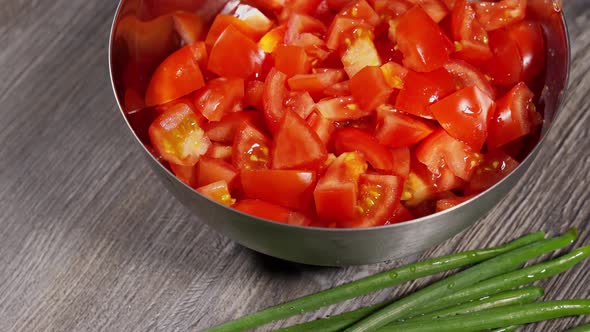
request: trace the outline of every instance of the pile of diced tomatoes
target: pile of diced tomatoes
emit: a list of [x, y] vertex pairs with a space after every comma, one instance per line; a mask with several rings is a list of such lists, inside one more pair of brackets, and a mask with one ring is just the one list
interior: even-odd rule
[[523, 146], [537, 135], [543, 118], [535, 105], [535, 91], [543, 79], [546, 63], [543, 27], [530, 15], [527, 0], [476, 1], [458, 0], [251, 0], [230, 6], [207, 23], [194, 11], [176, 11], [153, 19], [171, 22], [180, 44], [155, 65], [144, 91], [127, 90], [124, 103], [154, 110], [158, 116], [150, 120], [149, 135], [152, 151], [179, 179], [211, 199], [241, 211], [278, 222], [318, 227], [371, 227], [402, 222], [456, 206], [494, 185], [517, 167]]

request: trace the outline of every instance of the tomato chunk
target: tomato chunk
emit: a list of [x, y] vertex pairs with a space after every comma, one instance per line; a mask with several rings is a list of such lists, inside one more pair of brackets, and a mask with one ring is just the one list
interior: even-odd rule
[[276, 48], [274, 53], [275, 59], [275, 65], [277, 69], [286, 74], [288, 78], [292, 77], [298, 74], [306, 74], [310, 69], [310, 64], [308, 60], [307, 54], [303, 48], [298, 46], [288, 45], [281, 45]]
[[244, 80], [239, 78], [229, 79], [221, 77], [216, 79], [210, 80], [203, 89], [199, 90], [196, 95], [194, 100], [194, 104], [204, 117], [211, 121], [219, 121], [227, 113], [233, 110], [244, 97], [245, 93], [244, 88]]
[[523, 20], [526, 14], [527, 0], [502, 0], [497, 2], [485, 1], [480, 1], [474, 2], [474, 5], [478, 20], [484, 28], [489, 31], [498, 29], [510, 25], [519, 21]]
[[205, 31], [205, 24], [203, 20], [200, 16], [187, 12], [182, 11], [178, 11], [173, 14], [174, 24], [175, 29], [181, 37], [185, 44], [193, 44], [199, 41], [203, 38]]
[[232, 160], [235, 167], [241, 170], [248, 169], [262, 169], [270, 167], [270, 150], [272, 142], [265, 134], [248, 122], [244, 122], [237, 128], [232, 150]]
[[377, 127], [375, 132], [375, 136], [380, 143], [393, 148], [408, 147], [414, 145], [430, 135], [436, 128], [434, 124], [426, 120], [397, 112], [389, 108], [382, 108], [378, 110], [378, 118]]
[[474, 196], [469, 195], [471, 196], [456, 197], [452, 197], [439, 200], [436, 203], [436, 212], [439, 212], [450, 209], [463, 203], [473, 198]]
[[264, 82], [257, 80], [252, 80], [247, 83], [245, 99], [244, 100], [245, 105], [253, 107], [257, 109], [263, 109], [263, 100]]
[[337, 153], [339, 154], [356, 151], [360, 152], [373, 167], [378, 170], [382, 170], [391, 171], [394, 166], [393, 156], [389, 150], [378, 142], [376, 138], [362, 130], [350, 127], [337, 130], [335, 137], [335, 148]]
[[224, 31], [230, 26], [232, 26], [244, 35], [253, 41], [257, 40], [262, 36], [248, 24], [244, 21], [238, 18], [231, 15], [217, 15], [211, 26], [207, 35], [205, 41], [208, 47], [212, 47], [218, 40]]
[[205, 85], [204, 79], [199, 66], [199, 58], [195, 56], [195, 48], [199, 45], [187, 45], [168, 56], [158, 67], [154, 73], [148, 86], [146, 93], [146, 106], [153, 106], [166, 103], [186, 95], [194, 91], [199, 89]]
[[482, 91], [492, 98], [495, 96], [495, 91], [490, 82], [480, 70], [466, 62], [461, 60], [451, 60], [443, 66], [453, 76], [457, 89], [466, 88], [472, 86], [477, 86]]
[[372, 112], [361, 109], [352, 96], [342, 97], [327, 99], [322, 100], [316, 104], [316, 107], [322, 116], [332, 121], [337, 121], [356, 120], [372, 114]]
[[395, 62], [389, 62], [381, 66], [381, 69], [384, 75], [386, 81], [388, 85], [392, 88], [400, 90], [404, 88], [404, 82], [408, 73], [408, 69], [399, 64]]
[[380, 67], [367, 66], [350, 79], [350, 89], [353, 96], [361, 108], [368, 110], [372, 110], [387, 102], [392, 92], [392, 90], [387, 83], [382, 71]]
[[298, 210], [308, 210], [312, 204], [313, 198], [313, 190], [316, 183], [316, 176], [314, 172], [291, 170], [245, 170], [240, 174], [242, 186], [244, 193], [247, 198], [259, 199], [286, 207]]
[[198, 164], [197, 163], [195, 178], [194, 180], [197, 187], [201, 187], [222, 180], [231, 186], [238, 175], [238, 170], [230, 164], [223, 160], [205, 157], [202, 157]]
[[277, 49], [278, 45], [282, 43], [285, 37], [286, 29], [287, 29], [285, 25], [280, 25], [267, 33], [261, 38], [258, 44], [263, 51], [267, 53], [272, 53]]
[[262, 125], [264, 120], [262, 118], [259, 112], [253, 111], [243, 111], [239, 112], [230, 112], [223, 116], [220, 121], [214, 122], [210, 122], [206, 131], [207, 135], [212, 141], [230, 144], [233, 143], [238, 129], [243, 123], [248, 122], [256, 126]]
[[343, 17], [348, 17], [361, 20], [372, 26], [377, 26], [381, 20], [379, 16], [366, 0], [357, 0], [351, 2], [345, 7], [340, 11], [339, 15]]
[[197, 191], [207, 197], [221, 204], [228, 206], [232, 206], [236, 201], [231, 195], [229, 190], [228, 185], [225, 181], [221, 181], [213, 183], [199, 188], [198, 187]]
[[276, 222], [299, 226], [307, 226], [311, 224], [311, 220], [302, 214], [288, 209], [279, 205], [274, 204], [259, 200], [246, 199], [238, 202], [232, 206], [236, 210], [261, 218], [271, 220]]
[[333, 134], [335, 133], [336, 129], [333, 122], [324, 117], [317, 112], [313, 112], [307, 119], [308, 124], [316, 133], [324, 145], [328, 146], [332, 139]]
[[381, 66], [382, 64], [381, 60], [373, 42], [366, 34], [366, 32], [360, 31], [361, 37], [352, 40], [344, 52], [341, 58], [345, 70], [349, 77], [353, 77], [362, 69], [367, 66]]
[[306, 122], [293, 112], [288, 110], [283, 118], [275, 137], [275, 142], [272, 152], [272, 167], [275, 169], [308, 169], [313, 170], [318, 168], [327, 158], [327, 151], [325, 146], [316, 133], [308, 126]]
[[485, 155], [482, 163], [476, 169], [470, 182], [465, 187], [465, 194], [476, 194], [484, 191], [493, 186], [500, 181], [518, 167], [519, 163], [514, 159], [500, 150], [497, 150]]
[[441, 67], [447, 62], [453, 49], [453, 45], [442, 29], [428, 16], [420, 6], [415, 6], [399, 17], [396, 23], [391, 29], [394, 29], [395, 40], [400, 50], [404, 56], [403, 62], [406, 67], [419, 72], [429, 72]]
[[545, 43], [542, 29], [538, 22], [527, 20], [507, 27], [507, 31], [513, 41], [515, 41], [522, 59], [522, 80], [525, 82], [530, 82], [539, 76], [545, 68], [546, 59], [545, 58]]
[[428, 106], [456, 91], [456, 87], [452, 76], [445, 69], [439, 69], [429, 73], [418, 73], [411, 71], [408, 72], [404, 81], [404, 88], [400, 91], [395, 104], [396, 109], [415, 115], [429, 119], [434, 118]]
[[411, 167], [411, 152], [409, 147], [404, 147], [400, 148], [396, 148], [391, 150], [393, 161], [393, 165], [392, 174], [402, 178], [407, 179], [409, 175]]
[[532, 121], [531, 114], [535, 114], [535, 109], [532, 100], [534, 95], [523, 82], [518, 84], [503, 97], [497, 101], [496, 109], [490, 122], [488, 144], [491, 149], [495, 149], [526, 135], [530, 133], [532, 129]]
[[456, 51], [455, 56], [473, 63], [480, 64], [492, 58], [492, 53], [489, 44], [489, 37], [487, 32], [475, 17], [475, 11], [472, 4], [467, 2], [467, 0], [457, 0], [451, 18], [451, 28], [453, 37], [455, 40], [455, 45]]
[[458, 91], [430, 106], [430, 109], [437, 120], [446, 131], [454, 137], [466, 143], [473, 148], [474, 151], [480, 151], [487, 138], [488, 132], [488, 124], [495, 106], [493, 99], [474, 85]]
[[306, 119], [311, 113], [314, 110], [315, 104], [314, 100], [308, 92], [294, 91], [296, 92], [291, 92], [285, 102], [285, 107], [291, 110], [301, 117], [302, 119]]
[[264, 84], [263, 97], [263, 108], [266, 121], [269, 128], [273, 133], [277, 131], [280, 122], [284, 115], [284, 106], [283, 104], [287, 96], [286, 82], [287, 76], [275, 68], [273, 68], [268, 74]]
[[493, 53], [492, 59], [483, 65], [484, 70], [490, 75], [493, 83], [497, 85], [506, 86], [512, 86], [521, 81], [523, 69], [523, 60], [517, 44], [511, 37], [506, 29], [502, 29], [491, 32], [490, 36], [490, 46]]
[[182, 104], [172, 108], [156, 118], [149, 128], [149, 136], [154, 147], [164, 160], [182, 166], [192, 166], [196, 164], [202, 155], [206, 153], [211, 143], [209, 139], [205, 135], [204, 131], [199, 125], [199, 120], [192, 109], [186, 105]]
[[344, 71], [335, 69], [329, 70], [317, 70], [317, 72], [312, 74], [296, 75], [290, 78], [288, 82], [289, 87], [294, 91], [306, 91], [312, 94], [323, 93], [324, 90], [345, 79], [345, 75]]
[[264, 52], [258, 48], [257, 44], [232, 25], [229, 25], [222, 33], [215, 43], [211, 51], [207, 68], [212, 72], [218, 75], [229, 78], [241, 78], [245, 79], [260, 71], [265, 57]]

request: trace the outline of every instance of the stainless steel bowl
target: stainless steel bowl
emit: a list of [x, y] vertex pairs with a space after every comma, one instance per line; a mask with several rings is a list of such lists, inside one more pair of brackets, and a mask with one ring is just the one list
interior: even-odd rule
[[[567, 31], [562, 14], [545, 15], [542, 19], [546, 39], [548, 67], [540, 104], [544, 111], [545, 118], [540, 141], [516, 170], [498, 184], [469, 201], [452, 209], [408, 222], [380, 227], [363, 229], [330, 229], [292, 226], [252, 217], [226, 207], [208, 199], [180, 181], [150, 153], [143, 143], [145, 133], [134, 132], [130, 123], [133, 119], [124, 109], [124, 93], [122, 89], [122, 70], [132, 53], [141, 57], [140, 50], [130, 50], [120, 43], [121, 19], [134, 14], [141, 20], [146, 11], [148, 0], [124, 0], [119, 5], [112, 28], [110, 41], [109, 62], [114, 91], [124, 119], [144, 152], [148, 162], [170, 191], [200, 219], [216, 230], [242, 245], [259, 252], [285, 260], [314, 265], [337, 266], [368, 264], [399, 258], [426, 250], [444, 241], [472, 225], [493, 208], [516, 184], [533, 162], [551, 126], [559, 112], [564, 92], [567, 86], [570, 58]], [[190, 6], [205, 17], [211, 19], [231, 1], [194, 0], [190, 1], [174, 0], [181, 5]]]

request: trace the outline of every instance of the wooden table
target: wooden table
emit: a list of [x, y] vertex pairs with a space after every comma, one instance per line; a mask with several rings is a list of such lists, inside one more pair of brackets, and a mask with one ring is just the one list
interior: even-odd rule
[[[410, 257], [401, 261], [369, 266], [345, 268], [319, 268], [287, 263], [257, 254], [235, 244], [198, 221], [167, 192], [148, 167], [136, 144], [128, 134], [114, 102], [107, 71], [107, 44], [110, 25], [116, 6], [115, 1], [26, 1], [0, 0], [0, 286], [0, 331], [194, 331], [289, 299], [356, 279], [419, 258]], [[590, 243], [590, 100], [588, 96], [590, 61], [590, 2], [583, 0], [565, 0], [573, 47], [571, 89], [565, 108], [533, 168], [509, 197], [479, 224], [420, 257], [444, 254], [486, 243], [499, 243], [511, 237], [541, 228], [553, 234], [577, 225], [581, 231], [579, 243]], [[590, 298], [590, 261], [542, 284], [547, 287], [547, 299]], [[525, 329], [529, 331], [554, 331], [584, 322], [584, 319], [565, 319]], [[424, 281], [367, 296], [363, 303], [384, 299], [421, 285]], [[359, 306], [357, 300], [306, 315], [307, 320]]]

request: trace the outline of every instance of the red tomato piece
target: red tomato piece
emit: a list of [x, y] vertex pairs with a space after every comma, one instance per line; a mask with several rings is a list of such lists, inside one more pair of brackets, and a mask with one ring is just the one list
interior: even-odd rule
[[411, 166], [411, 153], [410, 148], [406, 147], [398, 148], [391, 150], [393, 161], [393, 165], [392, 174], [405, 179], [409, 177]]
[[375, 10], [380, 16], [385, 17], [389, 19], [393, 19], [399, 17], [415, 5], [407, 0], [374, 0], [374, 6]]
[[285, 102], [285, 107], [291, 110], [301, 117], [302, 119], [306, 119], [311, 113], [314, 110], [315, 104], [314, 100], [308, 92], [295, 91], [290, 93]]
[[503, 86], [512, 86], [521, 81], [523, 70], [523, 60], [517, 43], [512, 38], [506, 29], [501, 29], [492, 32], [490, 35], [490, 46], [494, 55], [492, 59], [483, 65], [483, 69], [491, 76], [492, 83]]
[[218, 143], [212, 143], [211, 147], [209, 149], [205, 155], [205, 156], [216, 159], [220, 159], [226, 161], [231, 162], [232, 156], [232, 146], [229, 146]]
[[436, 197], [438, 190], [432, 173], [423, 164], [416, 162], [412, 164], [411, 170], [404, 184], [404, 188], [401, 199], [405, 206], [413, 208]]
[[514, 159], [500, 150], [496, 150], [484, 156], [484, 159], [480, 166], [476, 169], [473, 176], [466, 186], [465, 191], [466, 194], [476, 194], [484, 191], [490, 188], [507, 176], [515, 169], [518, 167], [519, 163]]
[[340, 155], [328, 168], [324, 176], [320, 178], [314, 192], [316, 211], [319, 218], [326, 221], [334, 221], [341, 222], [344, 220], [354, 220], [356, 217], [356, 206], [358, 199], [358, 184], [360, 176], [366, 171], [367, 165], [363, 157], [360, 153], [353, 152]]
[[305, 32], [298, 36], [290, 45], [302, 47], [305, 51], [311, 64], [315, 66], [321, 61], [325, 60], [330, 54], [330, 50], [327, 50], [325, 41], [321, 38], [314, 34]]
[[175, 29], [185, 44], [193, 44], [203, 39], [206, 28], [203, 20], [200, 16], [187, 12], [182, 11], [178, 11], [173, 14], [174, 25]]
[[406, 67], [419, 72], [429, 72], [441, 67], [447, 62], [454, 46], [444, 32], [420, 6], [415, 6], [397, 19], [397, 23], [392, 26], [397, 44], [399, 49], [404, 56], [403, 62]]
[[332, 10], [337, 12], [343, 9], [343, 8], [354, 0], [328, 0], [327, 3], [329, 8]]
[[429, 16], [437, 23], [441, 22], [445, 18], [449, 12], [446, 5], [440, 0], [408, 0], [412, 3], [416, 5], [420, 5]]
[[253, 41], [257, 41], [262, 35], [257, 32], [248, 24], [244, 21], [236, 17], [229, 15], [220, 14], [216, 16], [210, 28], [206, 37], [205, 42], [208, 47], [212, 47], [218, 40], [224, 31], [230, 26], [232, 26], [244, 35]]
[[355, 128], [342, 128], [336, 132], [335, 139], [335, 147], [336, 153], [341, 154], [347, 152], [359, 151], [363, 155], [371, 166], [378, 170], [391, 171], [394, 167], [393, 155], [391, 153], [389, 149], [379, 143], [376, 138], [362, 130]]
[[350, 3], [339, 12], [339, 15], [343, 17], [348, 17], [356, 19], [359, 19], [373, 27], [377, 26], [381, 21], [379, 16], [367, 1], [363, 0], [357, 0]]
[[231, 112], [224, 115], [220, 121], [212, 122], [209, 123], [206, 131], [207, 136], [213, 141], [230, 144], [233, 143], [238, 129], [243, 122], [248, 122], [257, 127], [263, 124], [263, 120], [261, 114], [255, 111], [241, 111], [239, 112]]
[[297, 13], [310, 15], [314, 13], [317, 8], [320, 4], [321, 0], [285, 0], [285, 6], [288, 10], [290, 14]]
[[242, 20], [252, 29], [256, 32], [257, 36], [254, 40], [257, 40], [271, 29], [273, 25], [273, 21], [271, 20], [258, 9], [249, 5], [245, 4], [241, 4], [235, 9], [234, 15], [238, 18]]
[[346, 38], [352, 39], [355, 35], [355, 31], [370, 31], [372, 30], [371, 26], [364, 22], [360, 19], [348, 17], [337, 15], [332, 22], [328, 30], [326, 40], [326, 45], [329, 49], [334, 50], [338, 50], [345, 42]]
[[246, 198], [259, 199], [286, 207], [298, 210], [308, 210], [311, 206], [313, 202], [313, 192], [316, 181], [316, 177], [315, 172], [311, 172], [294, 170], [244, 170], [241, 174], [241, 184]]
[[460, 60], [451, 60], [443, 66], [454, 78], [457, 89], [460, 89], [472, 86], [476, 86], [492, 98], [495, 96], [495, 91], [490, 82], [484, 75], [484, 74], [475, 67], [464, 61]]
[[474, 196], [469, 195], [471, 196], [456, 197], [452, 197], [439, 200], [436, 203], [436, 212], [439, 212], [453, 208], [473, 198]]
[[488, 132], [488, 123], [492, 115], [495, 105], [492, 98], [475, 86], [471, 86], [458, 91], [430, 106], [430, 109], [437, 120], [446, 131], [452, 136], [466, 143], [475, 151], [480, 151], [487, 138]]
[[192, 166], [196, 164], [204, 153], [205, 154], [211, 144], [210, 140], [206, 137], [204, 131], [199, 125], [199, 120], [194, 111], [185, 105], [179, 105], [162, 114], [156, 118], [149, 128], [149, 136], [154, 147], [163, 159], [171, 163], [183, 166]]
[[421, 143], [416, 150], [416, 156], [419, 161], [428, 167], [433, 174], [438, 176], [442, 175], [444, 169], [448, 169], [456, 176], [464, 180], [468, 181], [471, 177], [475, 168], [481, 163], [481, 155], [475, 152], [466, 144], [452, 137], [442, 129], [438, 129]]
[[343, 220], [337, 224], [341, 227], [359, 228], [381, 226], [386, 224], [396, 211], [396, 208], [399, 204], [403, 188], [403, 181], [396, 176], [388, 175], [362, 174], [359, 180], [359, 200], [356, 207], [357, 217], [353, 220]]
[[285, 2], [284, 0], [242, 0], [241, 2], [249, 4], [257, 8], [259, 8], [266, 11], [274, 12], [278, 12], [284, 8]]
[[507, 31], [513, 41], [517, 44], [522, 60], [522, 81], [526, 82], [530, 82], [540, 75], [545, 68], [545, 43], [542, 29], [538, 22], [527, 20], [507, 27]]
[[342, 97], [351, 95], [350, 88], [350, 81], [344, 81], [332, 85], [324, 90], [323, 93], [328, 96], [335, 97]]
[[476, 64], [481, 64], [491, 59], [493, 55], [489, 46], [489, 37], [486, 30], [482, 26], [476, 18], [475, 11], [470, 3], [465, 0], [457, 0], [452, 13], [451, 22], [451, 29], [455, 44], [456, 52], [454, 56]]
[[386, 225], [399, 223], [412, 220], [416, 218], [415, 217], [404, 205], [400, 204], [398, 204], [394, 211], [385, 224]]
[[306, 91], [312, 94], [322, 93], [324, 90], [345, 79], [345, 72], [337, 69], [329, 69], [325, 70], [316, 70], [317, 73], [301, 75], [295, 75], [288, 80], [288, 84], [291, 90], [296, 91]]
[[244, 102], [246, 106], [250, 106], [260, 110], [263, 109], [263, 100], [264, 82], [257, 80], [252, 80], [247, 83], [246, 92]]
[[324, 117], [317, 112], [313, 112], [307, 119], [308, 124], [316, 133], [325, 146], [328, 146], [332, 139], [333, 134], [335, 133], [336, 129], [333, 122]]
[[307, 15], [301, 14], [291, 14], [287, 23], [287, 27], [284, 38], [284, 42], [287, 44], [290, 44], [296, 40], [302, 33], [306, 32], [324, 34], [327, 29], [325, 25], [319, 20]]
[[228, 185], [225, 181], [217, 181], [219, 182], [212, 183], [208, 185], [198, 188], [197, 191], [207, 197], [221, 204], [228, 206], [232, 206], [236, 201], [231, 195], [229, 190]]
[[158, 67], [152, 76], [146, 92], [146, 106], [153, 106], [166, 103], [181, 97], [201, 88], [205, 85], [204, 79], [199, 66], [198, 59], [195, 55], [195, 50], [196, 44], [192, 45], [188, 45], [176, 51], [166, 58]]
[[395, 62], [389, 62], [381, 66], [381, 69], [384, 75], [386, 81], [388, 85], [392, 88], [400, 90], [404, 88], [404, 82], [409, 70], [401, 65]]
[[353, 77], [355, 75], [362, 69], [367, 66], [381, 66], [382, 64], [381, 60], [374, 43], [368, 34], [358, 29], [360, 37], [352, 40], [343, 53], [341, 60], [345, 70], [349, 77]]
[[382, 144], [394, 148], [409, 147], [419, 142], [430, 135], [437, 128], [434, 124], [426, 120], [397, 112], [389, 108], [383, 108], [378, 110], [378, 120], [375, 135], [376, 139]]
[[503, 0], [495, 2], [485, 1], [478, 1], [473, 3], [477, 17], [481, 25], [488, 31], [495, 30], [523, 20], [526, 14], [527, 0]]
[[283, 104], [287, 96], [287, 90], [286, 86], [287, 76], [275, 68], [273, 68], [268, 74], [264, 84], [263, 97], [263, 108], [266, 121], [268, 127], [273, 134], [278, 130], [279, 124], [285, 113], [284, 106]]
[[229, 25], [220, 36], [215, 43], [211, 51], [208, 64], [208, 69], [212, 72], [220, 76], [230, 78], [241, 78], [245, 79], [260, 71], [265, 57], [264, 52], [259, 49], [256, 43], [249, 38], [232, 25]]
[[175, 176], [184, 183], [189, 186], [194, 187], [194, 186], [196, 179], [196, 167], [194, 166], [184, 166], [171, 163], [170, 162], [170, 167]]
[[232, 165], [223, 160], [210, 158], [206, 157], [202, 157], [196, 167], [195, 186], [200, 187], [222, 180], [231, 185], [239, 174], [237, 169]]
[[530, 133], [532, 129], [532, 121], [531, 114], [535, 113], [534, 104], [531, 103], [534, 95], [523, 82], [518, 84], [504, 96], [497, 101], [497, 106], [489, 125], [488, 145], [490, 149], [495, 149], [526, 135]]
[[284, 40], [287, 27], [284, 25], [280, 25], [267, 33], [261, 38], [258, 44], [260, 49], [267, 53], [273, 53], [279, 44], [281, 44]]
[[276, 134], [272, 154], [272, 167], [275, 169], [308, 169], [313, 170], [318, 168], [327, 158], [327, 152], [326, 148], [316, 133], [307, 125], [305, 121], [292, 111], [287, 110], [280, 124]]
[[275, 61], [275, 65], [278, 70], [287, 75], [288, 78], [292, 77], [299, 74], [305, 74], [309, 72], [310, 68], [310, 63], [306, 52], [302, 47], [290, 45], [280, 45], [274, 50]]
[[248, 169], [260, 169], [269, 168], [270, 164], [270, 149], [272, 142], [265, 134], [248, 122], [244, 122], [237, 128], [232, 150], [232, 158], [233, 164], [236, 168], [241, 170]]
[[352, 96], [340, 97], [322, 100], [316, 104], [316, 108], [323, 117], [328, 119], [331, 121], [341, 121], [356, 120], [371, 115], [373, 111], [368, 111], [361, 109]]
[[194, 104], [204, 117], [211, 121], [219, 121], [227, 113], [231, 112], [241, 101], [244, 97], [244, 80], [239, 78], [229, 79], [221, 77], [208, 81], [205, 87], [197, 92], [194, 99]]
[[350, 79], [350, 87], [352, 95], [362, 109], [369, 110], [374, 110], [379, 106], [387, 102], [392, 92], [392, 88], [388, 85], [380, 67], [367, 66]]
[[302, 214], [297, 212], [292, 211], [284, 207], [260, 200], [245, 199], [238, 202], [232, 206], [235, 209], [244, 213], [252, 215], [261, 218], [281, 223], [299, 226], [308, 226], [311, 224], [311, 220]]
[[409, 70], [404, 81], [404, 88], [400, 91], [395, 104], [396, 109], [425, 118], [431, 119], [433, 116], [428, 106], [456, 91], [456, 87], [452, 76], [445, 69], [441, 69], [428, 73], [417, 73]]

